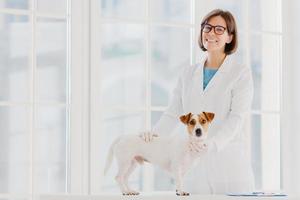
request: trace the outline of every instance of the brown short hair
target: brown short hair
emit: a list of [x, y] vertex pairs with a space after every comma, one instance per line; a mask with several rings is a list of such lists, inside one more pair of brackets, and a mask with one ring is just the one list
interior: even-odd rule
[[203, 19], [201, 23], [201, 28], [200, 35], [198, 39], [198, 43], [200, 47], [203, 51], [207, 51], [202, 42], [202, 31], [203, 27], [211, 18], [216, 16], [220, 16], [225, 20], [226, 24], [226, 29], [229, 35], [233, 35], [233, 37], [231, 43], [225, 45], [225, 54], [228, 55], [233, 53], [236, 51], [238, 44], [237, 32], [237, 28], [235, 20], [233, 16], [229, 11], [225, 11], [220, 9], [215, 9], [208, 13]]

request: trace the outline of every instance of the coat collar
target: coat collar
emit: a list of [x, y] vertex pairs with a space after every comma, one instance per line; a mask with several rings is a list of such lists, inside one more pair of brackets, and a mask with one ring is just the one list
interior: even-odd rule
[[[230, 63], [232, 62], [232, 56], [228, 55], [227, 55], [222, 64], [217, 71], [222, 73], [230, 71], [230, 65], [231, 67]], [[198, 67], [200, 67], [203, 72], [203, 69], [205, 62], [207, 59], [207, 57], [203, 57], [198, 65]]]
[[222, 76], [230, 71], [232, 57], [228, 55], [227, 55], [224, 61], [216, 73], [210, 81], [206, 87], [204, 91], [203, 88], [203, 72], [204, 64], [207, 58], [206, 57], [202, 58], [200, 63], [198, 64], [197, 69], [197, 74], [196, 72], [197, 77], [200, 77], [200, 90], [203, 94], [215, 85], [222, 77]]

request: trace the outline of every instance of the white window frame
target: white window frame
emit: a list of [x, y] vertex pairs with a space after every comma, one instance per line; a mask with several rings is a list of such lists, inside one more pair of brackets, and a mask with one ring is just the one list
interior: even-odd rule
[[71, 52], [71, 88], [70, 125], [69, 168], [69, 177], [68, 182], [69, 188], [68, 193], [73, 194], [90, 194], [90, 118], [90, 84], [91, 86], [90, 77], [91, 72], [90, 69], [90, 21], [89, 23], [90, 15], [90, 0], [71, 0], [71, 45], [72, 43]]

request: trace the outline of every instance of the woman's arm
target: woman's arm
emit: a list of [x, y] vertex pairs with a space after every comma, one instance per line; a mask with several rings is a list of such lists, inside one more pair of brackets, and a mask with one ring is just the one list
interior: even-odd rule
[[252, 73], [250, 68], [246, 68], [242, 73], [240, 79], [236, 82], [232, 91], [231, 108], [228, 115], [226, 119], [222, 124], [220, 128], [218, 133], [210, 141], [209, 146], [215, 146], [217, 151], [222, 150], [228, 143], [234, 139], [245, 119], [245, 118], [250, 111], [253, 97], [253, 86]]

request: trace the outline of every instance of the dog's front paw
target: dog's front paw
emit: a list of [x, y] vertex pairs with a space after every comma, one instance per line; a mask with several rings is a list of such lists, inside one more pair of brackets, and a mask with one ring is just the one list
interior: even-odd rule
[[176, 195], [179, 196], [188, 196], [191, 195], [187, 192], [176, 190]]
[[123, 195], [139, 195], [139, 192], [133, 190], [129, 190], [129, 191], [122, 192]]

